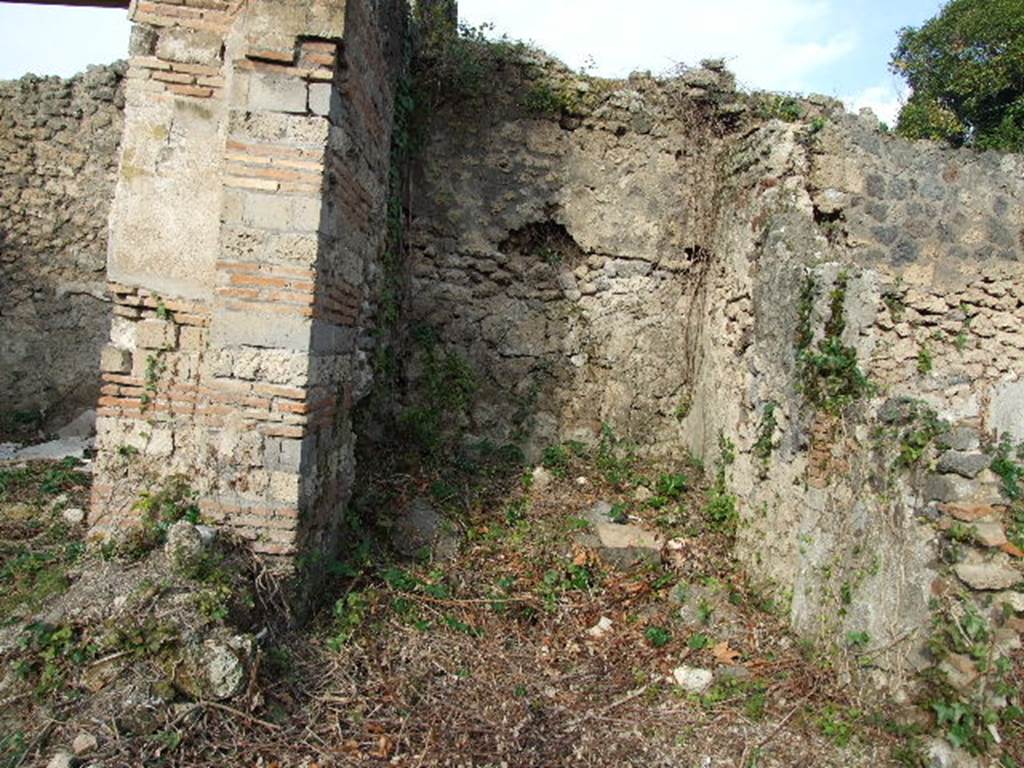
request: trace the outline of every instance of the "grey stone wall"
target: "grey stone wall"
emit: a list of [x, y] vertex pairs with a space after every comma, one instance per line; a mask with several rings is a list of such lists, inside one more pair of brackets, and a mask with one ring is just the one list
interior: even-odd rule
[[[682, 79], [665, 85], [643, 78], [592, 94], [592, 83], [529, 53], [482, 103], [465, 102], [439, 118], [416, 182], [410, 235], [413, 275], [411, 324], [436, 329], [440, 343], [463, 358], [477, 375], [478, 395], [464, 425], [471, 436], [503, 443], [517, 442], [532, 456], [562, 438], [591, 442], [607, 422], [621, 438], [670, 454], [678, 443], [677, 413], [684, 407], [692, 368], [688, 339], [700, 319], [701, 278], [706, 266], [724, 118], [705, 111], [714, 100], [730, 98], [727, 77], [705, 71], [707, 88], [693, 88]], [[551, 90], [587, 103], [585, 114], [562, 119], [531, 106], [530, 95]]]
[[[936, 609], [984, 614], [1004, 634], [999, 591], [1021, 583], [1020, 552], [1007, 538], [1012, 516], [990, 464], [997, 440], [1022, 438], [1024, 203], [1024, 170], [1020, 157], [955, 151], [887, 136], [870, 116], [854, 117], [826, 98], [798, 104], [802, 119], [789, 123], [772, 118], [771, 102], [732, 94], [727, 74], [695, 70], [674, 81], [585, 82], [540, 59], [526, 59], [505, 70], [503, 91], [444, 113], [428, 146], [413, 208], [413, 322], [432, 327], [447, 351], [466, 360], [481, 382], [463, 425], [470, 437], [520, 443], [534, 457], [546, 445], [567, 439], [595, 440], [602, 422], [649, 454], [672, 456], [691, 451], [714, 472], [724, 443], [735, 446], [735, 462], [725, 469], [728, 491], [738, 503], [737, 553], [752, 577], [780, 599], [795, 629], [835, 655], [843, 670], [858, 669], [897, 689], [934, 660], [925, 651]], [[841, 402], [811, 397], [829, 362], [807, 362], [829, 335], [865, 380]], [[530, 107], [538, 84], [560, 96], [554, 114], [539, 114]], [[969, 546], [950, 546], [950, 531], [966, 524], [980, 532]], [[428, 378], [414, 357], [409, 379]]]
[[108, 218], [122, 124], [124, 66], [95, 67], [69, 80], [29, 76], [0, 84], [0, 345], [0, 411], [43, 410], [52, 426], [95, 402], [99, 387], [98, 362], [101, 348], [108, 334], [110, 308], [104, 292]]

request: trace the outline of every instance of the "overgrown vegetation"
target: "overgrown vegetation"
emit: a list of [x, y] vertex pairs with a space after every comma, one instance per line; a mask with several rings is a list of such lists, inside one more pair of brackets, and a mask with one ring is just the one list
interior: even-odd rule
[[935, 715], [937, 729], [950, 743], [972, 755], [987, 754], [1002, 739], [998, 734], [1017, 731], [1024, 722], [1024, 710], [1020, 709], [1019, 691], [1012, 681], [1012, 661], [1004, 656], [994, 656], [994, 627], [966, 596], [948, 596], [933, 601], [933, 629], [927, 645], [935, 660], [942, 661], [954, 656], [968, 661], [958, 661], [958, 665], [971, 664], [980, 674], [972, 684], [975, 694], [954, 685], [941, 669], [935, 669], [927, 675], [922, 701]]
[[474, 371], [460, 355], [443, 347], [434, 328], [420, 325], [412, 331], [412, 341], [420, 370], [413, 403], [404, 408], [397, 419], [402, 438], [424, 459], [434, 461], [451, 455], [460, 442], [469, 416], [468, 412], [477, 386]]
[[775, 433], [778, 427], [778, 422], [775, 414], [778, 406], [775, 402], [768, 402], [763, 407], [757, 433], [757, 439], [753, 446], [753, 455], [764, 464], [768, 462], [775, 448]]
[[735, 531], [738, 521], [737, 498], [729, 489], [728, 482], [728, 470], [735, 460], [735, 445], [723, 434], [719, 434], [719, 454], [716, 464], [716, 472], [714, 482], [708, 493], [704, 511], [705, 516], [716, 527], [731, 534]]
[[911, 469], [919, 466], [936, 439], [949, 430], [949, 423], [940, 418], [934, 409], [922, 401], [909, 398], [904, 398], [888, 402], [879, 414], [883, 425], [876, 430], [875, 437], [884, 441], [886, 446], [895, 446], [896, 456], [894, 464], [898, 469]]
[[1024, 441], [1014, 446], [1011, 440], [1005, 438], [996, 445], [990, 469], [1000, 478], [1002, 493], [1010, 502], [1007, 523], [1007, 536], [1014, 545], [1024, 549]]
[[906, 137], [944, 140], [955, 146], [971, 146], [979, 148], [1024, 152], [1024, 0], [950, 0], [937, 15], [919, 27], [903, 29], [890, 63], [891, 70], [905, 78], [913, 93], [899, 114], [897, 131]]
[[0, 469], [0, 503], [6, 510], [0, 521], [0, 624], [20, 618], [41, 607], [49, 600], [66, 590], [69, 584], [68, 572], [79, 560], [85, 548], [72, 533], [71, 526], [60, 517], [60, 510], [67, 506], [85, 503], [89, 477], [77, 469], [80, 462], [70, 458], [58, 463], [36, 463], [9, 469]]
[[849, 405], [871, 394], [875, 389], [860, 367], [856, 349], [841, 340], [846, 326], [844, 306], [849, 279], [847, 272], [840, 272], [829, 295], [829, 314], [825, 320], [823, 337], [814, 344], [814, 309], [818, 294], [818, 288], [813, 276], [806, 276], [799, 299], [796, 345], [801, 391], [811, 405], [831, 414], [839, 414]]
[[139, 559], [165, 542], [167, 533], [171, 526], [180, 520], [198, 524], [200, 517], [197, 494], [191, 486], [187, 477], [180, 475], [166, 477], [156, 489], [144, 490], [133, 508], [138, 514], [139, 523], [103, 545], [104, 555], [123, 557], [129, 559]]

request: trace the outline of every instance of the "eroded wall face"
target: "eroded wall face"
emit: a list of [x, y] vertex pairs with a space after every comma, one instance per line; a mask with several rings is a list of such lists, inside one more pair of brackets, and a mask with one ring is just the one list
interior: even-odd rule
[[[413, 282], [410, 322], [469, 364], [478, 388], [464, 428], [473, 437], [518, 445], [535, 458], [545, 446], [568, 439], [592, 442], [606, 423], [620, 436], [653, 451], [673, 453], [679, 438], [676, 413], [685, 402], [691, 366], [688, 338], [701, 319], [698, 298], [712, 226], [717, 160], [723, 145], [713, 119], [695, 123], [684, 119], [699, 104], [680, 82], [666, 88], [640, 80], [601, 98], [600, 105], [586, 118], [562, 121], [517, 107], [530, 82], [499, 96], [498, 105], [463, 105], [442, 115], [423, 154], [422, 174], [415, 179], [410, 236]], [[585, 93], [590, 85], [567, 75], [560, 87]], [[410, 367], [413, 380], [425, 375], [414, 365]]]
[[[759, 130], [734, 156], [717, 248], [724, 258], [709, 287], [693, 413], [684, 425], [693, 448], [714, 457], [719, 433], [733, 440], [739, 449], [729, 477], [742, 506], [737, 552], [751, 574], [774, 586], [798, 630], [837, 650], [848, 650], [849, 636], [871, 638], [860, 655], [869, 655], [879, 682], [900, 686], [909, 672], [932, 663], [923, 653], [936, 603], [974, 605], [999, 626], [998, 593], [1020, 582], [1020, 551], [1006, 542], [1011, 523], [1000, 481], [990, 470], [993, 444], [1005, 437], [1016, 443], [1024, 433], [1024, 411], [1020, 409], [1024, 267], [1024, 184], [1019, 157], [957, 152], [887, 138], [862, 120], [833, 114], [816, 135], [776, 123]], [[830, 362], [820, 355], [829, 334], [854, 360], [866, 383], [829, 403], [812, 397]], [[969, 547], [950, 549], [948, 529], [975, 524], [981, 533]]]
[[94, 405], [99, 387], [97, 360], [109, 330], [109, 307], [104, 278], [107, 242], [107, 220], [113, 189], [122, 121], [123, 94], [122, 90], [123, 66], [97, 67], [69, 80], [28, 76], [18, 81], [0, 83], [0, 263], [0, 412], [43, 410], [49, 425], [58, 426], [78, 411]]
[[189, 5], [142, 3], [136, 9], [119, 182], [113, 211], [109, 272], [116, 313], [110, 344], [103, 351], [104, 386], [98, 425], [100, 451], [91, 522], [99, 533], [130, 525], [139, 515], [133, 500], [171, 474], [184, 475], [198, 494], [202, 514], [251, 541], [255, 552], [276, 557], [285, 569], [331, 549], [353, 474], [349, 411], [360, 358], [358, 344], [373, 314], [374, 300], [366, 285], [383, 238], [394, 67], [384, 62], [384, 24], [399, 24], [401, 4], [272, 2], [236, 4], [211, 1]]

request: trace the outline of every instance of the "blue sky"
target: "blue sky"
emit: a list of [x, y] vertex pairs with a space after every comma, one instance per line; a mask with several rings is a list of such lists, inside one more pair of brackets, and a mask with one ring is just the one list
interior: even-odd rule
[[[899, 27], [919, 24], [939, 11], [941, 0], [663, 0], [460, 0], [461, 17], [470, 24], [494, 23], [496, 32], [536, 43], [576, 68], [592, 63], [592, 73], [617, 77], [635, 69], [664, 72], [677, 63], [695, 63], [705, 57], [724, 57], [744, 87], [797, 92], [816, 92], [842, 98], [852, 107], [869, 106], [890, 122], [899, 106], [899, 81], [886, 70]], [[128, 28], [124, 11], [28, 6], [0, 2], [0, 80], [17, 77], [25, 73], [70, 75], [91, 63], [105, 63], [126, 55]]]

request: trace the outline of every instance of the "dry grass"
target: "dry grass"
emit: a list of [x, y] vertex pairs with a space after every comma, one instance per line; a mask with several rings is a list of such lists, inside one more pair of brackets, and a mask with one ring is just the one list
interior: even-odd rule
[[[704, 491], [697, 486], [660, 511], [632, 503], [630, 515], [669, 534], [687, 536], [686, 558], [672, 567], [660, 562], [617, 571], [574, 542], [582, 512], [599, 500], [630, 502], [632, 482], [607, 483], [593, 466], [575, 458], [563, 477], [541, 491], [504, 480], [476, 498], [460, 519], [465, 541], [457, 557], [447, 562], [396, 563], [376, 556], [355, 578], [338, 583], [341, 611], [327, 611], [309, 628], [278, 633], [263, 649], [258, 680], [244, 699], [226, 704], [181, 700], [163, 709], [147, 732], [133, 734], [123, 727], [115, 704], [102, 716], [65, 695], [57, 707], [34, 698], [11, 704], [30, 716], [15, 754], [26, 765], [41, 762], [84, 729], [100, 739], [95, 765], [270, 766], [722, 766], [898, 766], [890, 751], [904, 743], [883, 726], [887, 718], [869, 719], [865, 703], [805, 651], [729, 560], [729, 535], [706, 526], [700, 513]], [[672, 682], [671, 671], [682, 663], [716, 670], [716, 682], [702, 695], [688, 694]], [[587, 632], [603, 617], [612, 620], [610, 632], [598, 639]], [[656, 477], [659, 469], [634, 467], [629, 475]], [[14, 757], [0, 759], [5, 768], [20, 765]], [[430, 485], [407, 477], [414, 490]]]

